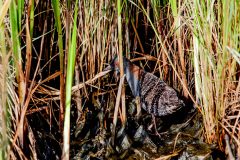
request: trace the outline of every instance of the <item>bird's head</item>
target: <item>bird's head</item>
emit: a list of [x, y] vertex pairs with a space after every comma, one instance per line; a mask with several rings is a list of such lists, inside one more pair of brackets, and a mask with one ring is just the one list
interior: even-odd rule
[[[139, 88], [140, 78], [140, 74], [144, 71], [137, 66], [130, 62], [131, 61], [124, 57], [123, 58], [123, 64], [124, 74], [126, 75], [126, 79], [131, 89], [134, 96], [139, 96], [140, 92], [140, 86]], [[114, 76], [117, 81], [119, 80], [120, 76], [120, 65], [119, 61], [118, 56], [115, 56], [115, 57], [109, 65], [109, 66], [104, 69], [104, 71], [110, 70], [114, 71]]]
[[[104, 71], [106, 71], [110, 70], [114, 71], [114, 77], [117, 79], [119, 79], [120, 71], [120, 65], [118, 56], [115, 56], [114, 58], [109, 65], [109, 66], [104, 69]], [[126, 73], [126, 71], [129, 67], [129, 63], [130, 61], [124, 57], [123, 58], [123, 63], [124, 73]]]

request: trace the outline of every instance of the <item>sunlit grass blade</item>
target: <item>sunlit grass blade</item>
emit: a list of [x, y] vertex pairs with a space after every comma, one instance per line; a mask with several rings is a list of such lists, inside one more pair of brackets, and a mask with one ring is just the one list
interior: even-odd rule
[[59, 51], [60, 69], [61, 73], [60, 78], [60, 98], [60, 106], [59, 123], [59, 127], [62, 132], [62, 124], [64, 116], [64, 96], [65, 98], [64, 93], [65, 95], [64, 89], [65, 91], [64, 84], [64, 59], [63, 42], [62, 27], [60, 15], [60, 5], [59, 0], [54, 0], [52, 1], [53, 11], [54, 9], [55, 23], [57, 28], [58, 36], [58, 43]]
[[17, 7], [15, 1], [12, 1], [10, 7], [9, 14], [10, 12], [10, 17], [11, 33], [12, 43], [14, 58], [16, 69], [16, 74], [18, 80], [19, 78], [19, 73], [21, 69], [21, 54], [19, 38], [18, 22], [17, 19], [18, 21], [17, 14]]
[[3, 2], [6, 2], [4, 3], [1, 1], [2, 4], [0, 10], [0, 23], [2, 24], [3, 21], [5, 16], [6, 16], [6, 15], [11, 3], [11, 0], [7, 0]]
[[[7, 115], [8, 110], [7, 99], [7, 78], [8, 62], [7, 49], [6, 51], [5, 32], [4, 34], [5, 29], [4, 25], [1, 20], [0, 23], [0, 59], [2, 60], [0, 66], [0, 132], [1, 130], [0, 135], [0, 159], [6, 159], [8, 154], [8, 147], [9, 143], [8, 130], [9, 117]], [[3, 10], [2, 1], [0, 0], [0, 7], [1, 11]], [[0, 16], [6, 16], [1, 14]]]
[[30, 36], [33, 37], [34, 21], [34, 9], [35, 5], [34, 0], [32, 0], [31, 3], [30, 17]]
[[[239, 16], [234, 10], [238, 10], [237, 4], [233, 1], [230, 2], [226, 1], [218, 1], [217, 6], [214, 1], [208, 1], [207, 3], [195, 0], [193, 4], [189, 3], [192, 9], [192, 13], [194, 13], [193, 24], [193, 46], [194, 50], [193, 55], [194, 67], [195, 83], [196, 97], [202, 107], [203, 119], [205, 130], [206, 141], [210, 143], [214, 142], [220, 138], [219, 131], [219, 122], [221, 122], [226, 114], [225, 110], [229, 102], [227, 93], [234, 82], [234, 77], [236, 70], [236, 62], [238, 59], [233, 48], [237, 48], [236, 39], [233, 33], [237, 33], [235, 29], [237, 28], [236, 21], [232, 21]], [[230, 57], [231, 53], [234, 60]], [[227, 46], [230, 45], [231, 49]]]
[[[23, 13], [24, 9], [24, 0], [18, 0], [17, 3], [17, 8], [18, 14], [17, 12], [18, 18], [18, 19], [17, 22], [18, 20], [19, 31], [21, 31], [22, 16], [24, 12]], [[30, 0], [32, 1], [34, 0]]]
[[[18, 20], [19, 22], [17, 11], [18, 9], [15, 1], [11, 1], [11, 3], [9, 11], [10, 20], [11, 32], [11, 42], [13, 55], [13, 59], [14, 65], [16, 72], [16, 78], [18, 85], [19, 107], [18, 105], [20, 112], [24, 104], [25, 97], [26, 91], [26, 87], [25, 80], [22, 68], [22, 59], [20, 46], [19, 31], [19, 26]], [[23, 126], [23, 120], [22, 123], [20, 123], [18, 127], [20, 128], [19, 133], [19, 137], [21, 146], [23, 147], [24, 139], [23, 140], [24, 135]]]
[[73, 80], [74, 70], [75, 62], [76, 58], [77, 32], [77, 25], [78, 5], [78, 1], [75, 1], [74, 16], [73, 26], [71, 40], [69, 40], [69, 45], [70, 43], [68, 58], [67, 68], [66, 85], [66, 100], [65, 104], [66, 106], [65, 111], [64, 124], [63, 141], [63, 145], [62, 158], [65, 159], [69, 159], [70, 141], [70, 116], [71, 98], [71, 92]]

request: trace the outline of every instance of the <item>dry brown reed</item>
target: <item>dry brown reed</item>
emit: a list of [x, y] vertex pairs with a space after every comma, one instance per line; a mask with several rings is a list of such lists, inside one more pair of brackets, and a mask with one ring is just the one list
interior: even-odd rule
[[[240, 8], [238, 1], [199, 1], [195, 0], [165, 1], [142, 1], [136, 0], [122, 1], [119, 15], [116, 1], [105, 0], [79, 1], [77, 17], [77, 33], [75, 73], [75, 83], [72, 89], [78, 99], [77, 104], [78, 112], [82, 111], [83, 105], [82, 98], [91, 99], [90, 95], [94, 92], [98, 95], [106, 94], [106, 104], [103, 110], [110, 110], [113, 117], [114, 107], [111, 108], [115, 96], [116, 85], [112, 85], [111, 78], [107, 78], [102, 71], [115, 55], [119, 54], [135, 60], [145, 69], [157, 75], [180, 92], [180, 94], [193, 101], [202, 114], [204, 127], [204, 139], [209, 143], [219, 142], [219, 146], [224, 147], [221, 141], [226, 132], [238, 148], [238, 154], [240, 158], [240, 130], [239, 121], [240, 115], [239, 98], [240, 84], [239, 77], [240, 49], [239, 42], [240, 26], [239, 22]], [[58, 78], [61, 74], [61, 86], [65, 85], [62, 79], [66, 77], [66, 65], [70, 44], [74, 4], [69, 1], [61, 1], [60, 6], [61, 21], [63, 34], [64, 70], [60, 74], [59, 59], [59, 45], [56, 37], [57, 33], [51, 1], [28, 1], [25, 7], [19, 9], [15, 16], [19, 21], [15, 30], [9, 30], [9, 19], [11, 13], [7, 14], [11, 2], [7, 0], [1, 5], [0, 20], [1, 26], [4, 31], [6, 46], [7, 50], [1, 47], [1, 64], [8, 54], [8, 66], [4, 70], [4, 76], [8, 76], [6, 83], [1, 79], [1, 84], [6, 84], [8, 112], [11, 116], [9, 121], [11, 125], [7, 126], [10, 131], [8, 138], [11, 143], [11, 151], [8, 150], [10, 158], [18, 157], [22, 159], [26, 158], [21, 142], [25, 136], [30, 139], [32, 151], [30, 157], [36, 157], [35, 153], [34, 136], [31, 136], [31, 127], [25, 120], [27, 114], [45, 111], [39, 108], [48, 106], [48, 117], [54, 116], [53, 107], [58, 109], [61, 98], [59, 96], [64, 90], [59, 90]], [[115, 86], [112, 92], [104, 92], [104, 86]], [[13, 44], [14, 38], [19, 39], [19, 46]], [[125, 111], [123, 107], [118, 114], [123, 115]], [[24, 131], [24, 125], [28, 128], [28, 132]], [[19, 19], [19, 12], [24, 18]], [[1, 126], [6, 127], [6, 123], [1, 123]], [[61, 117], [58, 122], [63, 123]], [[1, 103], [1, 112], [4, 107]], [[117, 18], [121, 15], [121, 21]], [[20, 131], [16, 132], [21, 125]], [[2, 88], [0, 92], [5, 92]], [[17, 62], [14, 66], [13, 61]], [[5, 20], [6, 24], [2, 25]]]

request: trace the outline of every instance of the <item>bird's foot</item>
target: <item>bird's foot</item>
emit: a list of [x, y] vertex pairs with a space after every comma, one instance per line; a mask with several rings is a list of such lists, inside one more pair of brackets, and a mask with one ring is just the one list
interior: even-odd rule
[[161, 133], [159, 133], [157, 129], [156, 120], [154, 115], [152, 115], [152, 119], [155, 132], [156, 137], [157, 135], [161, 140]]
[[158, 136], [159, 140], [160, 139], [162, 138], [161, 133], [159, 133], [156, 129], [155, 131], [155, 135]]
[[147, 130], [151, 132], [151, 135], [158, 136], [160, 138], [161, 138], [161, 134], [163, 133], [159, 133], [157, 129], [158, 128], [155, 128], [154, 124], [150, 124], [152, 125], [148, 126]]

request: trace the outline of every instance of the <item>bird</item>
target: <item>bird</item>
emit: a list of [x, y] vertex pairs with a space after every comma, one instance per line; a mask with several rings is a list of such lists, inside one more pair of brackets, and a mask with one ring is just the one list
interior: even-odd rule
[[[134, 64], [128, 59], [124, 57], [123, 58], [123, 64], [124, 74], [126, 75], [126, 79], [134, 97], [139, 97], [140, 101], [140, 105], [147, 113], [152, 115], [156, 134], [160, 135], [157, 131], [156, 126], [155, 117], [160, 117], [170, 115], [179, 110], [183, 107], [185, 106], [184, 101], [179, 98], [177, 93], [176, 90], [171, 87], [165, 82], [153, 74], [145, 71], [145, 70]], [[117, 55], [115, 57], [110, 64], [105, 70], [113, 70], [115, 71], [115, 75], [119, 75], [120, 69], [119, 59]]]

